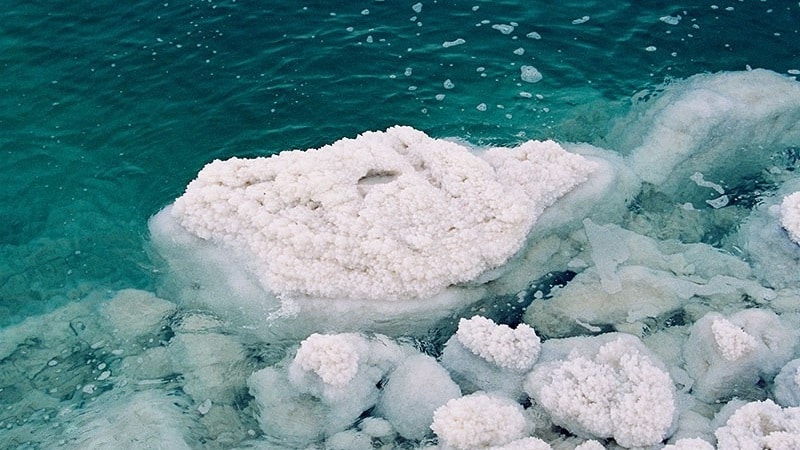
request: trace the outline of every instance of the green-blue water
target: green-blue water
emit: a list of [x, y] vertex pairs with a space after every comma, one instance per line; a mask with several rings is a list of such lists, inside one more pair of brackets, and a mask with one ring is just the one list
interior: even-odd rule
[[[782, 73], [800, 68], [800, 5], [792, 1], [617, 2], [423, 1], [420, 8], [411, 1], [322, 2], [192, 1], [124, 2], [106, 1], [5, 2], [0, 25], [0, 148], [2, 152], [0, 196], [0, 324], [12, 323], [100, 288], [152, 287], [152, 264], [143, 249], [146, 219], [177, 196], [202, 165], [215, 158], [266, 154], [286, 149], [316, 147], [343, 137], [396, 124], [411, 125], [435, 136], [459, 136], [477, 142], [512, 143], [527, 137], [595, 142], [636, 91], [701, 72], [763, 67]], [[535, 85], [520, 80], [521, 65], [534, 65], [544, 77]], [[682, 19], [674, 26], [659, 18], [679, 15]], [[463, 38], [463, 45], [442, 46]], [[586, 23], [572, 23], [588, 15]]]

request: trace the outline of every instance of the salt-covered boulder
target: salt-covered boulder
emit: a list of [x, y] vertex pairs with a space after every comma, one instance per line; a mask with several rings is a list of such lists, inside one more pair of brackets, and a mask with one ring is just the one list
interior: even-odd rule
[[475, 316], [469, 319], [460, 319], [456, 334], [448, 340], [441, 356], [441, 362], [453, 375], [455, 379], [466, 392], [485, 391], [501, 391], [515, 399], [523, 394], [522, 383], [525, 375], [533, 366], [539, 355], [541, 345], [539, 338], [531, 327], [525, 324], [520, 324], [514, 329], [481, 316]]
[[375, 412], [376, 416], [385, 417], [399, 435], [407, 439], [420, 440], [429, 435], [434, 411], [452, 399], [461, 397], [461, 389], [451, 378], [448, 372], [433, 358], [427, 355], [420, 354], [410, 356], [401, 362], [391, 373], [382, 390]]
[[741, 180], [757, 178], [762, 170], [772, 167], [774, 154], [800, 142], [800, 83], [791, 78], [766, 70], [756, 70], [697, 75], [668, 84], [655, 97], [634, 105], [628, 116], [619, 121], [606, 140], [611, 147], [628, 153], [633, 170], [645, 181], [682, 203], [687, 201], [704, 206], [706, 200], [722, 202], [726, 193], [711, 189], [707, 183], [713, 183], [721, 189], [725, 186], [737, 186]]
[[782, 406], [787, 407], [800, 407], [800, 359], [793, 359], [786, 364], [774, 378], [773, 390], [775, 401]]
[[314, 150], [285, 152], [269, 158], [233, 159], [209, 163], [176, 201], [153, 218], [149, 224], [155, 246], [172, 267], [174, 289], [183, 300], [213, 307], [219, 313], [260, 329], [298, 314], [306, 319], [293, 326], [328, 324], [327, 329], [363, 329], [378, 322], [385, 328], [412, 312], [429, 319], [419, 324], [424, 331], [437, 318], [486, 294], [479, 289], [463, 290], [456, 286], [471, 282], [481, 284], [503, 274], [498, 269], [523, 248], [532, 226], [549, 206], [587, 180], [601, 166], [595, 161], [566, 151], [556, 143], [531, 141], [513, 149], [496, 148], [477, 153], [457, 143], [432, 138], [410, 127], [393, 127], [384, 132], [370, 132]]
[[696, 398], [708, 402], [712, 402], [734, 396], [746, 397], [759, 389], [756, 385], [760, 378], [769, 382], [793, 356], [798, 342], [798, 332], [782, 322], [779, 316], [767, 309], [746, 309], [727, 317], [717, 313], [708, 313], [694, 324], [683, 351], [687, 371], [695, 381], [692, 387], [692, 393]]
[[654, 445], [669, 437], [677, 417], [675, 389], [669, 375], [661, 363], [635, 336], [619, 333], [611, 333], [594, 337], [580, 337], [548, 340], [543, 343], [540, 359], [525, 381], [525, 388], [533, 400], [548, 413], [552, 422], [579, 436], [589, 438], [612, 438], [623, 447], [638, 447]]
[[247, 384], [257, 406], [259, 423], [264, 433], [271, 438], [283, 440], [299, 447], [330, 437], [351, 427], [363, 413], [377, 404], [380, 393], [379, 386], [387, 375], [401, 361], [416, 352], [412, 349], [403, 347], [384, 336], [375, 336], [371, 338], [355, 333], [313, 334], [303, 341], [292, 358], [258, 371], [248, 377]]

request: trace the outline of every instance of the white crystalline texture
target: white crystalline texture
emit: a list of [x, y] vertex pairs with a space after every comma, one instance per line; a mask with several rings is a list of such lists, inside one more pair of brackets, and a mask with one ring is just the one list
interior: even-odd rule
[[800, 192], [796, 192], [785, 197], [780, 207], [781, 226], [786, 230], [790, 237], [795, 243], [800, 244]]
[[523, 438], [527, 435], [529, 428], [521, 406], [507, 398], [480, 393], [451, 400], [434, 412], [434, 418], [431, 428], [445, 445], [449, 448], [461, 450], [484, 448], [491, 446], [502, 446]]
[[751, 352], [756, 349], [757, 345], [756, 339], [726, 319], [722, 318], [718, 318], [712, 322], [711, 329], [716, 343], [722, 356], [729, 361], [734, 361]]
[[472, 319], [460, 319], [456, 336], [463, 345], [476, 355], [503, 368], [521, 372], [530, 369], [538, 358], [540, 350], [540, 339], [529, 325], [521, 324], [515, 329], [503, 324], [499, 325], [490, 319], [475, 315]]
[[[633, 336], [620, 334], [617, 338], [602, 345], [595, 355], [582, 355], [577, 347], [567, 359], [538, 364], [527, 378], [525, 386], [527, 391], [548, 413], [555, 424], [562, 426], [578, 436], [592, 438], [614, 438], [622, 447], [647, 446], [656, 444], [665, 439], [675, 418], [676, 411], [674, 388], [670, 376], [645, 354], [646, 350], [641, 342]], [[591, 341], [578, 341], [573, 342], [591, 345]]]
[[514, 149], [491, 149], [478, 156], [462, 145], [432, 138], [410, 127], [394, 127], [384, 132], [367, 132], [354, 139], [344, 139], [322, 148], [305, 151], [289, 151], [267, 158], [218, 160], [208, 164], [175, 203], [170, 213], [182, 227], [197, 236], [229, 248], [247, 262], [265, 286], [277, 294], [306, 295], [318, 297], [391, 300], [429, 297], [452, 285], [469, 281], [487, 271], [503, 265], [521, 246], [538, 216], [560, 197], [587, 179], [596, 164], [568, 152], [552, 141], [529, 141]]
[[800, 408], [783, 408], [769, 400], [748, 403], [736, 410], [724, 426], [718, 429], [715, 433], [718, 440], [718, 448], [728, 450], [773, 449], [795, 449], [800, 448]]
[[353, 379], [358, 371], [359, 351], [348, 334], [327, 335], [313, 334], [303, 341], [295, 356], [294, 363], [305, 371], [312, 371], [318, 375], [324, 383], [334, 386], [343, 386]]

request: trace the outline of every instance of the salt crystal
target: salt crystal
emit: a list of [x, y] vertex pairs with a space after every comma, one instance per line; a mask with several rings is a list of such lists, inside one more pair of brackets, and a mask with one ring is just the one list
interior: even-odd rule
[[104, 371], [96, 378], [98, 381], [102, 381], [108, 379], [111, 375], [111, 371], [107, 370], [105, 371]]
[[58, 361], [54, 359], [48, 362], [48, 366], [54, 366], [58, 364]]
[[789, 74], [796, 75], [800, 75], [800, 70], [796, 69], [790, 69], [787, 71]]
[[361, 11], [361, 14], [364, 15], [368, 15], [370, 13], [369, 9], [365, 9]]
[[589, 21], [590, 20], [590, 16], [583, 16], [583, 17], [576, 19], [572, 21], [572, 24], [576, 25], [585, 23]]
[[530, 93], [525, 91], [521, 91], [520, 93], [519, 91], [519, 96], [525, 98], [531, 98], [534, 96]]
[[526, 37], [533, 39], [541, 39], [541, 35], [537, 32], [531, 32], [527, 34]]
[[412, 6], [412, 10], [416, 13], [420, 13], [422, 9], [423, 5], [420, 1], [419, 3], [417, 3]]
[[530, 83], [536, 83], [540, 81], [543, 77], [541, 73], [533, 66], [524, 65], [520, 67], [522, 81]]
[[446, 89], [453, 89], [455, 86], [453, 82], [449, 79], [446, 79], [443, 83], [443, 87]]
[[408, 67], [407, 67], [404, 72], [404, 75], [407, 76], [411, 76], [413, 71], [412, 68]]
[[445, 94], [438, 94], [434, 96], [437, 101], [441, 101], [445, 98]]
[[654, 52], [658, 49], [654, 46], [649, 46], [645, 48], [646, 51], [650, 52]]
[[485, 111], [487, 110], [487, 106], [485, 103], [481, 103], [476, 106], [477, 111], [478, 110], [481, 111]]
[[518, 48], [514, 50], [513, 53], [517, 55], [523, 55], [525, 51], [523, 48]]
[[97, 387], [93, 384], [87, 384], [81, 389], [83, 393], [87, 394], [91, 394], [95, 392], [96, 388]]

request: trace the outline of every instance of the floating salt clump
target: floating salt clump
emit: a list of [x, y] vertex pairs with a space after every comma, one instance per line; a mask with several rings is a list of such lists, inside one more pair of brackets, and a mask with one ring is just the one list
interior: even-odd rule
[[541, 35], [537, 32], [531, 32], [526, 35], [526, 37], [533, 39], [537, 39], [535, 40], [541, 39]]
[[576, 25], [585, 23], [589, 21], [590, 20], [590, 16], [582, 16], [581, 18], [575, 19], [571, 22], [572, 24]]
[[503, 34], [507, 35], [512, 33], [514, 31], [515, 27], [511, 25], [507, 24], [493, 24], [492, 28], [499, 31]]
[[412, 9], [414, 12], [419, 14], [422, 11], [423, 5], [421, 2], [419, 2], [412, 5]]
[[671, 16], [663, 16], [659, 18], [660, 21], [666, 23], [670, 25], [678, 25], [682, 18], [682, 16], [678, 14], [679, 15]]
[[542, 80], [543, 77], [539, 70], [532, 66], [526, 65], [520, 66], [521, 76], [522, 81], [530, 83], [536, 83]]
[[447, 48], [464, 44], [467, 42], [462, 38], [458, 38], [452, 41], [447, 41], [443, 42], [442, 47]]

